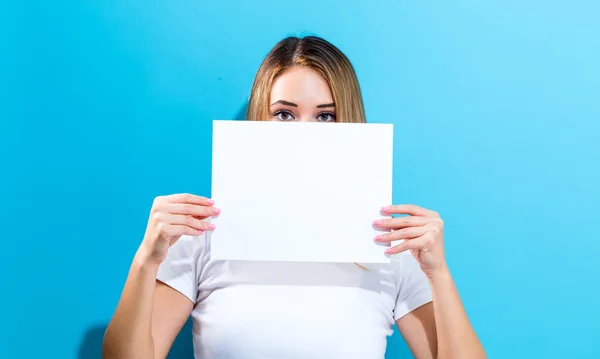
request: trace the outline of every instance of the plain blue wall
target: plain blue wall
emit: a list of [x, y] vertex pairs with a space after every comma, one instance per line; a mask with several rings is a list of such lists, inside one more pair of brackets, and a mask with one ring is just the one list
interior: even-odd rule
[[[108, 0], [93, 2], [2, 2], [0, 9], [0, 267], [2, 273], [0, 358], [98, 358], [102, 332], [117, 302], [132, 257], [142, 237], [148, 209], [155, 195], [187, 191], [205, 195], [210, 193], [211, 120], [238, 118], [245, 104], [256, 69], [266, 52], [282, 37], [307, 31], [326, 37], [345, 51], [354, 63], [362, 85], [369, 121], [395, 123], [395, 203], [413, 202], [441, 211], [447, 222], [447, 255], [469, 315], [491, 358], [582, 358], [600, 355], [599, 293], [600, 211], [600, 7], [598, 1], [375, 1], [157, 1]], [[390, 340], [389, 357], [408, 357], [408, 351], [397, 334]], [[190, 356], [189, 330], [175, 349]]]

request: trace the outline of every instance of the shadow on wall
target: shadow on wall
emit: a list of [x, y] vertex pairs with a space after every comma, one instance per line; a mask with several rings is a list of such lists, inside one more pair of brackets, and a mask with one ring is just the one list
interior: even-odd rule
[[[89, 329], [85, 334], [79, 348], [78, 359], [102, 359], [102, 350], [101, 352], [103, 338], [107, 325], [98, 325]], [[175, 341], [169, 353], [168, 359], [193, 359], [194, 357], [193, 351], [192, 322], [191, 317], [182, 329]]]
[[[90, 327], [85, 333], [79, 347], [78, 355], [77, 359], [102, 359], [102, 353], [101, 351], [103, 339], [107, 324]], [[191, 319], [189, 319], [176, 339], [171, 349], [168, 359], [193, 359], [192, 323]], [[243, 121], [246, 117], [246, 112], [249, 104], [246, 100], [233, 115], [233, 119]]]
[[246, 101], [245, 101], [240, 108], [234, 118], [236, 120], [242, 120], [242, 121], [246, 119], [246, 114], [248, 106], [248, 102]]
[[[102, 359], [102, 354], [101, 350], [103, 338], [107, 325], [99, 325], [89, 328], [85, 333], [79, 348], [78, 359]], [[189, 319], [176, 339], [171, 349], [168, 359], [184, 359], [186, 358], [193, 359], [192, 323], [191, 319]], [[246, 100], [234, 114], [234, 120], [245, 120], [248, 103]]]

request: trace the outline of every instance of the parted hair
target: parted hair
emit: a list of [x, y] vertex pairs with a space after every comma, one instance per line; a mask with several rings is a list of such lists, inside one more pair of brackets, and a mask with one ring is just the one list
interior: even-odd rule
[[318, 73], [328, 84], [336, 107], [336, 122], [349, 122], [362, 123], [366, 122], [363, 101], [359, 84], [354, 68], [346, 56], [336, 47], [324, 39], [313, 36], [306, 37], [287, 37], [276, 44], [264, 59], [255, 76], [249, 100], [246, 116], [246, 120], [270, 120], [269, 105], [271, 88], [276, 78], [288, 69], [294, 66], [303, 66], [311, 69]]

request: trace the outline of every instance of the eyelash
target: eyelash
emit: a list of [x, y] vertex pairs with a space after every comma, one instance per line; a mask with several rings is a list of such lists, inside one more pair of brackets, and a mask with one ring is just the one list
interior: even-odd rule
[[336, 121], [336, 115], [331, 112], [323, 112], [319, 114], [318, 113], [317, 118], [323, 115], [329, 115], [331, 119], [330, 121], [321, 121], [324, 122], [332, 122]]
[[[331, 120], [329, 121], [319, 121], [322, 122], [332, 122], [336, 120], [336, 117], [334, 113], [330, 112], [322, 112], [318, 114], [317, 117], [318, 118], [323, 115], [327, 115], [330, 116]], [[282, 114], [286, 114], [292, 117], [292, 120], [295, 119], [294, 115], [290, 112], [286, 110], [278, 110], [280, 111], [276, 111], [273, 115], [273, 117], [276, 117]], [[281, 121], [291, 121], [289, 120], [282, 120], [281, 118]]]
[[[295, 118], [291, 112], [284, 110], [278, 110], [280, 111], [276, 111], [273, 115], [273, 117], [276, 117], [282, 114], [287, 114], [293, 118], [291, 119], [295, 119]], [[290, 121], [288, 120], [280, 120], [283, 121]]]

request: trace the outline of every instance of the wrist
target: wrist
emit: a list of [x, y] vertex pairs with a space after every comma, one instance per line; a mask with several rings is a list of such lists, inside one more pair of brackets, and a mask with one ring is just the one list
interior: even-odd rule
[[451, 280], [452, 278], [450, 271], [447, 265], [443, 265], [433, 270], [426, 272], [426, 274], [429, 280], [432, 284], [437, 282]]
[[157, 272], [160, 265], [160, 263], [153, 259], [150, 255], [146, 255], [145, 251], [141, 247], [136, 254], [133, 260], [132, 265], [132, 269], [137, 271], [150, 272]]

